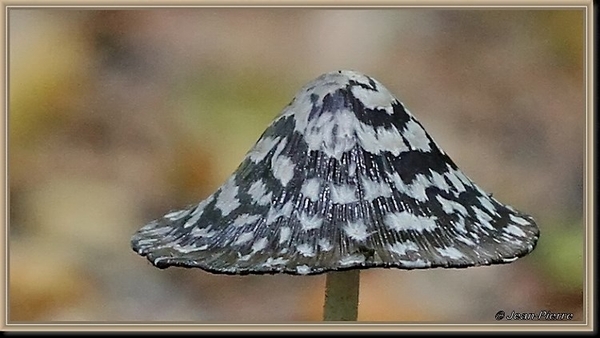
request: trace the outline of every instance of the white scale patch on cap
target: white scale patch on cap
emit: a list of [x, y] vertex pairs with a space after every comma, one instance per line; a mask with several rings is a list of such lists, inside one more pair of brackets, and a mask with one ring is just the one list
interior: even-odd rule
[[274, 152], [272, 157], [271, 162], [272, 169], [276, 167], [277, 165], [275, 161], [283, 151], [286, 146], [288, 142], [287, 138], [282, 138]]
[[[338, 111], [324, 111], [316, 117], [309, 119], [309, 114], [312, 103], [311, 99], [314, 94], [321, 100], [325, 97], [348, 85], [354, 76], [353, 72], [345, 72], [338, 75], [331, 74], [329, 81], [315, 86], [307, 85], [301, 93], [295, 97], [294, 107], [306, 106], [308, 109], [296, 109], [289, 107], [281, 114], [285, 116], [293, 115], [296, 120], [295, 130], [304, 134], [304, 138], [310, 150], [318, 150], [329, 156], [339, 160], [344, 153], [354, 148], [358, 140], [363, 149], [374, 154], [379, 154], [384, 151], [388, 151], [397, 156], [402, 152], [409, 150], [404, 143], [401, 133], [394, 128], [379, 127], [375, 129], [358, 120], [354, 112], [348, 109], [342, 109]], [[393, 114], [393, 103], [398, 102], [385, 87], [375, 80], [373, 80], [376, 85], [376, 90], [368, 89], [358, 86], [354, 86], [350, 89], [367, 109], [383, 109], [389, 116]], [[419, 139], [425, 132], [417, 125], [421, 132], [413, 130], [414, 127], [409, 125], [408, 133], [414, 133], [414, 138], [411, 134], [417, 147], [425, 149], [429, 145], [423, 145], [423, 140]], [[368, 79], [364, 84], [371, 85]]]
[[440, 174], [436, 171], [430, 170], [431, 176], [431, 180], [430, 182], [432, 186], [434, 186], [443, 191], [448, 192], [450, 191], [450, 187], [444, 178], [445, 176]]
[[362, 177], [361, 181], [365, 200], [371, 202], [375, 199], [381, 197], [390, 197], [392, 194], [392, 189], [387, 183], [374, 181], [366, 177]]
[[296, 267], [296, 272], [301, 275], [305, 275], [310, 273], [311, 272], [311, 268], [307, 265], [301, 265]]
[[507, 241], [514, 245], [518, 245], [522, 244], [522, 237], [518, 237], [514, 234], [510, 233], [513, 229], [507, 231], [506, 229], [502, 229], [504, 230], [499, 234], [499, 238], [504, 239], [502, 240]]
[[362, 220], [359, 220], [355, 222], [348, 222], [343, 228], [347, 236], [352, 239], [360, 242], [366, 240], [371, 234], [367, 232], [367, 228]]
[[348, 176], [350, 177], [354, 177], [356, 174], [357, 164], [353, 161], [348, 164]]
[[207, 228], [197, 226], [193, 228], [192, 229], [190, 233], [193, 237], [205, 238], [209, 238], [214, 236], [217, 232], [215, 231], [210, 231], [211, 226], [205, 227]]
[[405, 128], [402, 133], [409, 143], [412, 149], [427, 152], [431, 150], [429, 140], [426, 133], [422, 127], [418, 123], [411, 119], [406, 124]]
[[464, 185], [460, 179], [458, 178], [457, 174], [454, 169], [453, 169], [448, 165], [447, 164], [448, 171], [443, 175], [448, 178], [453, 186], [456, 193], [455, 195], [457, 195], [461, 193], [462, 192], [466, 191], [466, 189]]
[[467, 209], [461, 204], [455, 201], [449, 200], [437, 194], [436, 198], [440, 203], [442, 206], [443, 211], [448, 214], [451, 214], [457, 212], [462, 215], [464, 216], [468, 215]]
[[303, 230], [307, 231], [320, 228], [323, 222], [323, 218], [318, 215], [314, 215], [310, 216], [304, 212], [300, 214], [299, 220]]
[[488, 197], [480, 196], [476, 199], [478, 199], [482, 206], [490, 212], [490, 214], [498, 214], [496, 209], [494, 205], [491, 203], [489, 198]]
[[347, 266], [360, 264], [365, 262], [366, 258], [364, 255], [360, 254], [351, 254], [353, 255], [346, 256], [341, 259], [340, 260], [340, 265], [343, 266]]
[[431, 185], [426, 176], [422, 174], [417, 174], [411, 185], [408, 186], [407, 194], [412, 197], [422, 202], [427, 202], [428, 198], [426, 194], [426, 189], [431, 186]]
[[408, 241], [402, 242], [404, 243], [397, 242], [392, 245], [388, 243], [388, 248], [390, 251], [399, 255], [406, 255], [407, 251], [413, 251], [418, 252], [419, 248], [418, 247], [415, 243]]
[[366, 108], [375, 109], [383, 109], [387, 114], [392, 115], [393, 113], [393, 109], [392, 104], [395, 100], [392, 94], [386, 88], [382, 86], [378, 86], [377, 90], [373, 90], [365, 88], [359, 86], [355, 86], [351, 88], [353, 94]]
[[426, 194], [426, 188], [432, 187], [443, 188], [436, 185], [432, 177], [429, 177], [424, 174], [416, 174], [415, 178], [409, 187], [409, 195], [418, 200], [422, 202], [427, 202], [428, 198]]
[[335, 112], [324, 112], [316, 118], [309, 120], [304, 135], [305, 140], [308, 145], [309, 149], [321, 151], [327, 155], [335, 158], [339, 160], [343, 154], [352, 149], [356, 145], [356, 140], [354, 136], [356, 120], [354, 113], [349, 110], [344, 110]]
[[315, 255], [315, 251], [313, 247], [307, 244], [299, 244], [301, 245], [297, 245], [297, 249], [300, 254], [306, 257], [314, 257]]
[[334, 93], [350, 84], [350, 81], [356, 81], [367, 84], [369, 83], [369, 78], [356, 72], [350, 71], [341, 71], [324, 74], [304, 86], [295, 96], [292, 104], [284, 109], [281, 116], [292, 116], [296, 119], [295, 130], [303, 133], [307, 126], [309, 115], [313, 106], [313, 100], [316, 96], [318, 101], [323, 100], [326, 96]]
[[333, 246], [329, 240], [324, 238], [320, 238], [318, 242], [318, 245], [322, 251], [329, 251], [333, 249]]
[[279, 244], [282, 244], [288, 241], [290, 237], [291, 233], [291, 228], [289, 227], [282, 227], [278, 230], [280, 231], [279, 236]]
[[447, 257], [451, 259], [460, 259], [464, 257], [463, 253], [457, 249], [452, 247], [447, 247], [449, 248], [437, 248], [436, 250], [443, 256]]
[[252, 253], [255, 253], [262, 250], [266, 247], [268, 243], [268, 239], [264, 237], [259, 239], [252, 245]]
[[246, 261], [250, 260], [250, 257], [251, 259], [253, 255], [252, 253], [245, 255], [242, 256], [239, 252], [238, 255], [238, 261]]
[[437, 217], [435, 216], [418, 216], [411, 213], [404, 211], [387, 214], [384, 219], [385, 225], [391, 229], [398, 231], [415, 230], [420, 232], [427, 231], [434, 231], [437, 227], [436, 221]]
[[397, 156], [404, 152], [410, 151], [409, 149], [405, 144], [403, 138], [401, 134], [396, 128], [392, 127], [388, 128], [382, 127], [378, 127], [376, 132], [378, 143], [379, 148], [381, 153], [386, 152], [390, 152], [392, 155]]
[[[467, 233], [467, 230], [465, 224], [465, 219], [462, 217], [464, 216], [459, 215], [458, 217], [458, 221], [453, 223], [454, 226], [456, 230], [461, 233]], [[466, 216], [466, 209], [465, 211], [465, 218]]]
[[268, 213], [267, 212], [266, 224], [269, 225], [273, 223], [279, 218], [281, 217], [288, 218], [290, 217], [292, 213], [294, 208], [292, 203], [288, 201], [288, 202], [281, 207], [280, 207], [273, 205], [270, 209]]
[[480, 191], [479, 187], [475, 186], [473, 183], [462, 171], [458, 170], [454, 170], [454, 173], [457, 178], [465, 185], [470, 186], [477, 189], [479, 191]]
[[183, 228], [187, 228], [195, 224], [199, 220], [202, 215], [202, 211], [199, 212], [194, 214], [195, 213], [192, 213], [192, 217], [186, 221], [186, 222], [183, 226]]
[[511, 220], [516, 223], [520, 225], [528, 225], [529, 223], [530, 222], [522, 218], [511, 214], [510, 217]]
[[272, 197], [272, 193], [270, 192], [267, 194], [266, 188], [262, 180], [260, 179], [253, 183], [250, 187], [247, 192], [250, 196], [254, 202], [260, 205], [267, 205], [271, 203]]
[[233, 244], [236, 245], [241, 245], [246, 243], [250, 241], [254, 238], [254, 233], [252, 232], [246, 232], [241, 234], [240, 234], [236, 240]]
[[265, 267], [271, 267], [281, 265], [286, 265], [289, 260], [281, 257], [275, 258], [269, 257], [265, 263], [262, 265]]
[[479, 222], [482, 226], [491, 230], [494, 230], [494, 228], [490, 223], [493, 219], [490, 215], [486, 213], [482, 210], [475, 206], [473, 206], [472, 209], [474, 211]]
[[279, 138], [266, 137], [261, 139], [260, 139], [248, 154], [247, 156], [255, 163], [259, 163], [265, 158], [269, 151], [271, 151], [279, 141]]
[[[160, 240], [157, 238], [145, 238], [147, 239], [142, 239], [138, 241], [138, 244], [142, 247], [148, 246]], [[140, 251], [139, 249], [138, 252]]]
[[280, 154], [275, 162], [273, 166], [272, 170], [274, 177], [278, 179], [284, 187], [287, 186], [290, 181], [294, 175], [295, 165], [293, 161], [289, 158]]
[[321, 180], [316, 178], [312, 178], [305, 181], [301, 189], [301, 191], [302, 195], [306, 197], [312, 201], [315, 202], [319, 199], [319, 195], [321, 187]]
[[410, 150], [406, 145], [400, 132], [394, 127], [387, 128], [382, 126], [374, 128], [366, 125], [364, 123], [357, 121], [356, 134], [362, 148], [367, 151], [375, 155], [379, 155], [385, 152], [389, 152], [396, 156], [400, 155], [402, 153]]
[[352, 186], [348, 185], [337, 185], [332, 183], [330, 185], [331, 195], [331, 199], [334, 204], [347, 204], [359, 201], [356, 191], [356, 188]]
[[426, 189], [432, 185], [429, 179], [423, 174], [416, 174], [414, 180], [409, 184], [405, 184], [400, 175], [396, 172], [388, 175], [390, 179], [393, 183], [396, 190], [405, 194], [412, 198], [416, 199], [420, 202], [427, 202], [428, 198], [426, 193]]
[[251, 224], [256, 222], [257, 220], [261, 219], [261, 216], [257, 215], [252, 215], [245, 213], [240, 215], [234, 220], [233, 225], [233, 226], [237, 227], [241, 227], [247, 224]]
[[514, 225], [510, 225], [505, 228], [504, 227], [504, 231], [514, 236], [520, 237], [524, 237], [526, 236], [525, 232], [524, 232], [516, 226]]
[[168, 219], [172, 221], [176, 221], [186, 216], [190, 213], [190, 210], [181, 210], [177, 211], [171, 212], [163, 216], [163, 217]]
[[359, 123], [356, 129], [356, 134], [359, 141], [362, 149], [366, 151], [375, 155], [379, 155], [382, 151], [386, 151], [380, 145], [379, 141], [377, 137], [377, 131], [370, 126], [368, 126], [363, 123]]
[[182, 227], [187, 228], [195, 224], [199, 220], [203, 213], [206, 206], [207, 205], [212, 202], [214, 198], [214, 194], [212, 195], [211, 195], [206, 199], [199, 203], [197, 207], [195, 209], [191, 214], [192, 217], [188, 220], [186, 222]]
[[473, 247], [477, 245], [476, 243], [469, 239], [465, 237], [459, 236], [458, 237], [457, 235], [456, 240]]
[[240, 201], [237, 198], [238, 188], [235, 184], [235, 174], [228, 179], [228, 180], [221, 188], [220, 192], [215, 203], [215, 207], [221, 210], [222, 215], [226, 216], [236, 209], [241, 205]]
[[173, 229], [170, 227], [160, 227], [154, 228], [155, 224], [155, 223], [151, 223], [141, 228], [140, 231], [142, 231], [146, 234], [150, 236], [163, 236], [172, 231]]
[[404, 267], [409, 268], [423, 268], [431, 266], [431, 262], [421, 259], [417, 259], [413, 261], [405, 260], [399, 260], [399, 261]]
[[173, 249], [185, 254], [185, 253], [189, 253], [193, 252], [206, 250], [209, 246], [206, 244], [199, 247], [198, 247], [194, 244], [189, 244], [185, 246], [181, 246], [177, 244], [173, 246]]

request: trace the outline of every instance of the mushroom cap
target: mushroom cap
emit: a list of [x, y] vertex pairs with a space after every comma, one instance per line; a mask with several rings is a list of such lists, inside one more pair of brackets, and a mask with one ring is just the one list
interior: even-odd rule
[[337, 71], [324, 74], [304, 86], [268, 127], [237, 169], [217, 191], [198, 204], [169, 213], [141, 228], [131, 239], [132, 248], [158, 268], [173, 266], [196, 267], [214, 273], [243, 274], [285, 273], [305, 275], [345, 269], [379, 267], [408, 269], [441, 267], [458, 268], [511, 262], [534, 250], [540, 231], [531, 217], [501, 203], [470, 180], [434, 141], [410, 112], [377, 80], [354, 71]]

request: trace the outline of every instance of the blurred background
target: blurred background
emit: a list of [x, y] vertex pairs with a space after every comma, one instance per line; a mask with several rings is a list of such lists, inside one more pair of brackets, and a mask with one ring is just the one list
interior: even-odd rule
[[325, 72], [351, 68], [377, 78], [409, 108], [433, 137], [468, 176], [501, 201], [534, 215], [542, 232], [535, 252], [508, 265], [464, 269], [402, 270], [373, 269], [362, 272], [359, 321], [493, 323], [496, 311], [538, 312], [542, 310], [574, 313], [574, 320], [583, 320], [583, 285], [584, 265], [583, 176], [585, 125], [584, 12], [564, 10], [398, 10], [235, 9], [195, 8], [191, 9], [113, 10], [10, 9], [8, 16], [9, 38], [9, 295], [9, 322], [74, 321], [174, 321], [260, 323], [322, 320], [325, 276], [224, 276], [183, 268], [160, 270], [132, 251], [129, 238], [141, 226], [173, 209], [196, 203], [214, 191], [233, 171], [269, 123], [304, 84]]

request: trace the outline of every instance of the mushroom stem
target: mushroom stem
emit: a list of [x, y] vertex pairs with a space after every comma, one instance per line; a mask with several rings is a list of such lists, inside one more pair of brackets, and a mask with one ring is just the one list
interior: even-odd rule
[[331, 272], [327, 273], [326, 282], [324, 313], [324, 321], [356, 321], [358, 313], [359, 287], [360, 281], [360, 269], [351, 269], [353, 270]]

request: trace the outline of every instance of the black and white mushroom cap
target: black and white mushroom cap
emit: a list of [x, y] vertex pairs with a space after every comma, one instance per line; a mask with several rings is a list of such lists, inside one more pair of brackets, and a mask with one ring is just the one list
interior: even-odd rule
[[458, 268], [511, 262], [533, 251], [539, 237], [539, 229], [531, 217], [499, 202], [471, 181], [433, 140], [406, 107], [375, 79], [354, 71], [337, 71], [322, 75], [305, 86], [265, 131], [237, 169], [218, 190], [200, 203], [181, 210], [171, 212], [141, 228], [132, 238], [132, 248], [158, 268], [173, 266], [196, 267], [214, 273], [241, 274], [283, 273], [305, 275], [345, 269], [378, 267], [407, 269], [440, 267]]

